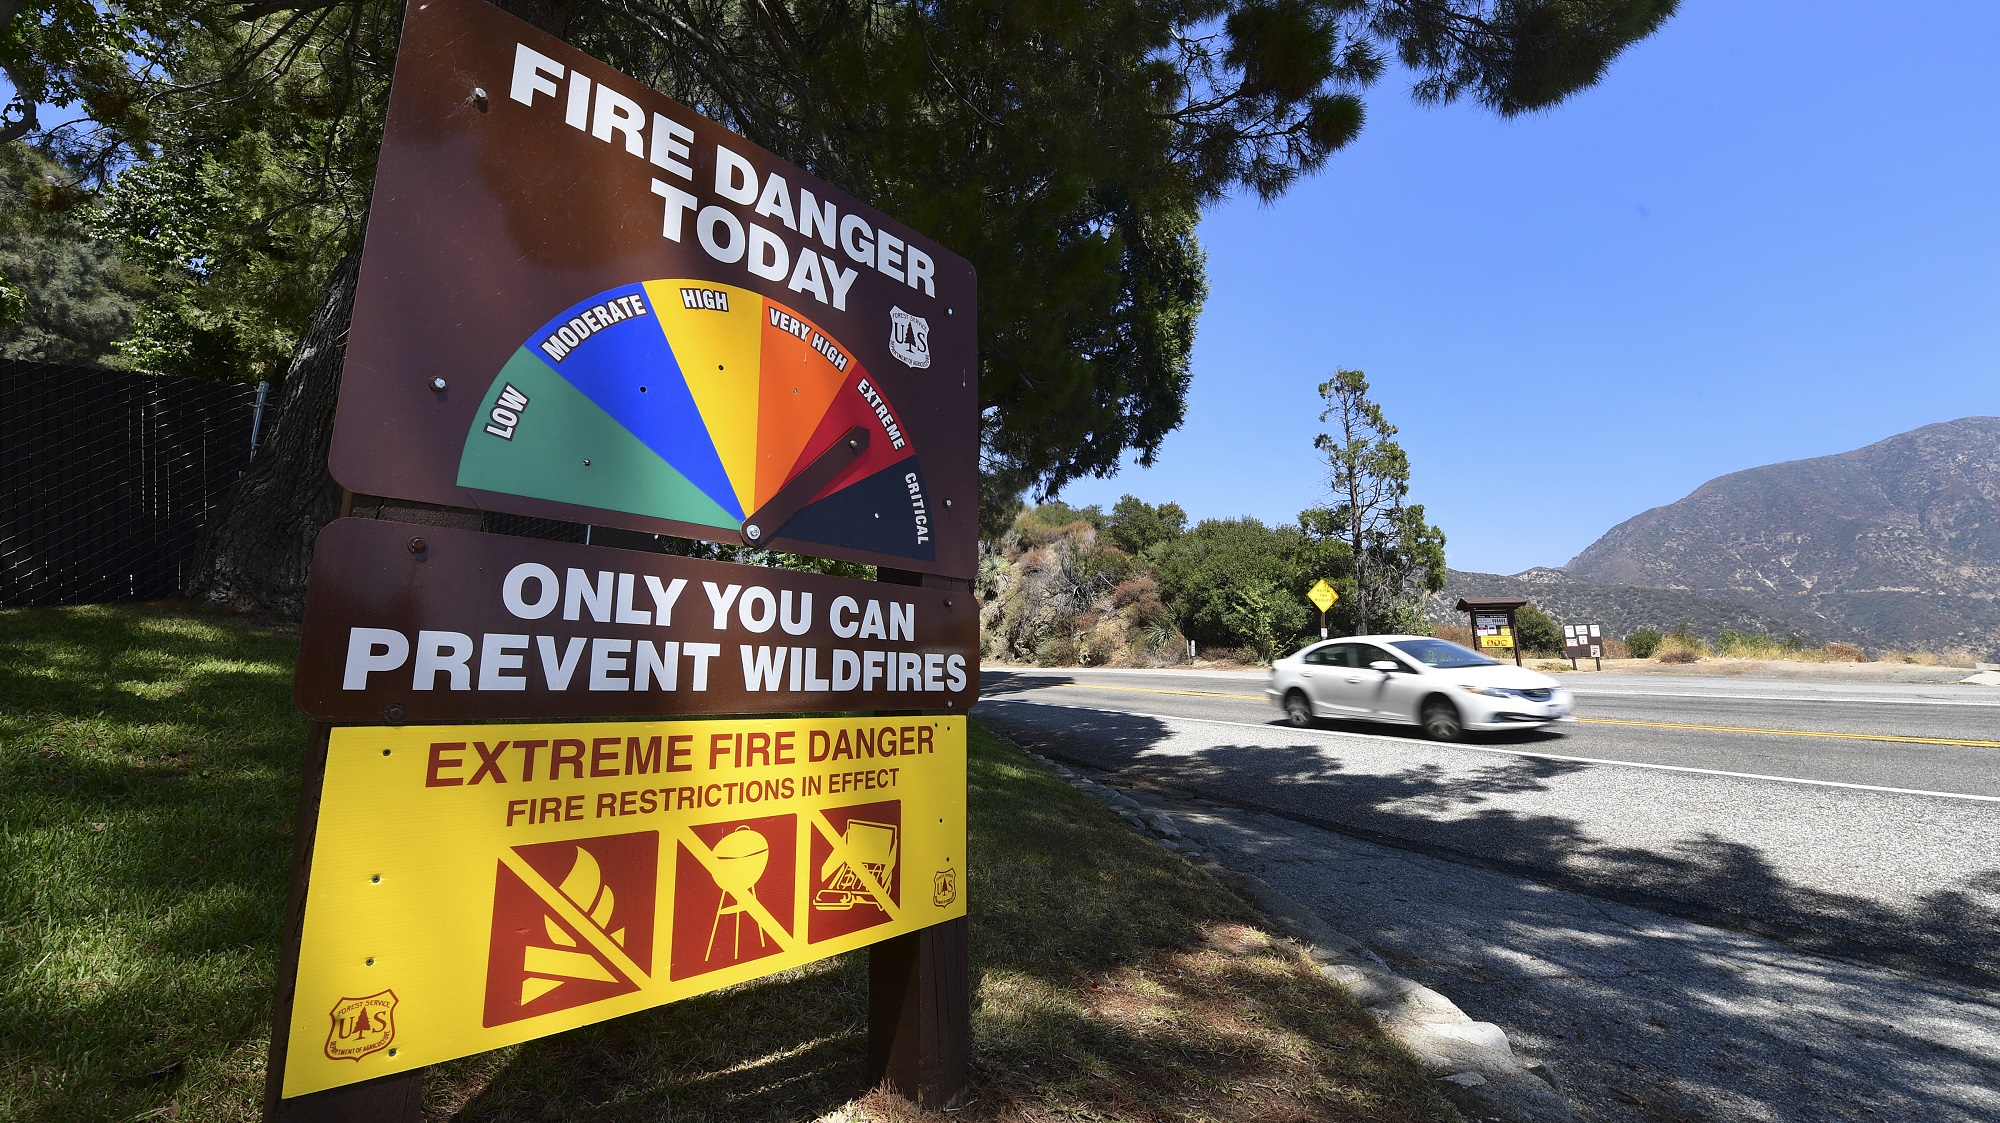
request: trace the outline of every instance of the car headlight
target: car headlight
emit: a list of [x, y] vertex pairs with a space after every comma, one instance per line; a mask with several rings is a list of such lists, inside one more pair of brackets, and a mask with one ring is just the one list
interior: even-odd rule
[[1462, 689], [1472, 693], [1494, 697], [1507, 698], [1522, 696], [1519, 691], [1507, 688], [1473, 685], [1462, 685]]

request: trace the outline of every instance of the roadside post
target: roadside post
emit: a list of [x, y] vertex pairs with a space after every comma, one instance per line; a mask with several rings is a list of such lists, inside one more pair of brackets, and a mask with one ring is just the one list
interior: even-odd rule
[[1320, 618], [1320, 634], [1322, 639], [1328, 638], [1328, 630], [1326, 615], [1339, 596], [1324, 578], [1316, 581], [1307, 594], [1309, 600], [1319, 608]]
[[1483, 654], [1498, 650], [1511, 653], [1517, 665], [1521, 665], [1521, 655], [1516, 639], [1515, 612], [1528, 602], [1524, 599], [1492, 598], [1468, 598], [1460, 598], [1455, 606], [1457, 611], [1467, 613], [1470, 618], [1475, 645]]
[[1564, 625], [1565, 654], [1570, 658], [1573, 669], [1577, 669], [1577, 659], [1590, 658], [1594, 660], [1598, 671], [1602, 670], [1601, 658], [1602, 652], [1601, 627], [1596, 624]]
[[[969, 1080], [965, 713], [978, 694], [976, 279], [968, 262], [915, 231], [482, 0], [431, 0], [406, 12], [328, 461], [344, 507], [316, 541], [293, 700], [312, 721], [304, 763], [264, 1108], [266, 1123], [416, 1123], [426, 1066], [651, 1008], [862, 947], [870, 948], [867, 1073], [927, 1108], [953, 1105]], [[875, 565], [875, 581], [487, 531], [489, 513], [614, 528], [625, 546], [660, 535]]]

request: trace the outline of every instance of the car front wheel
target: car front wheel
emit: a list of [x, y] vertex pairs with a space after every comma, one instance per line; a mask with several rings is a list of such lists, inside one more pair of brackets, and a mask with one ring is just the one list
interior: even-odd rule
[[1432, 698], [1423, 705], [1421, 716], [1423, 729], [1428, 738], [1443, 742], [1455, 742], [1463, 737], [1463, 726], [1459, 713], [1453, 704], [1443, 698]]
[[1295, 690], [1286, 695], [1284, 702], [1284, 710], [1289, 724], [1294, 727], [1302, 728], [1310, 726], [1315, 718], [1309, 701], [1302, 692]]

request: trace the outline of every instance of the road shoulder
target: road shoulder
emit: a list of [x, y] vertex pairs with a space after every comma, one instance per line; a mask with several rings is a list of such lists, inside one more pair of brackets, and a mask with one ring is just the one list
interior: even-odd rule
[[1551, 1066], [1517, 1054], [1500, 1026], [1472, 1019], [1443, 994], [1398, 974], [1360, 943], [1336, 931], [1308, 907], [1259, 878], [1223, 865], [1191, 831], [1198, 830], [1186, 807], [1143, 789], [1118, 789], [1053, 760], [1022, 749], [1024, 754], [1114, 812], [1131, 827], [1213, 874], [1257, 907], [1275, 929], [1300, 942], [1328, 980], [1346, 990], [1373, 1015], [1389, 1035], [1409, 1049], [1437, 1082], [1440, 1090], [1472, 1120], [1505, 1123], [1553, 1123], [1577, 1119]]

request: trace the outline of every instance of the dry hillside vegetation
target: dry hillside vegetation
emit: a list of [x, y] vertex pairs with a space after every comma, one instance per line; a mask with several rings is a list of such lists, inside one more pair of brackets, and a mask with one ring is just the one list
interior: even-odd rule
[[1011, 532], [998, 553], [990, 554], [981, 571], [983, 657], [996, 662], [1067, 666], [1157, 667], [1185, 661], [1186, 640], [1175, 626], [1151, 574], [1118, 547], [1100, 542], [1097, 530], [1086, 521], [1068, 524], [1049, 537]]

